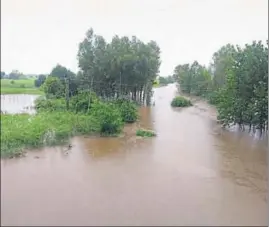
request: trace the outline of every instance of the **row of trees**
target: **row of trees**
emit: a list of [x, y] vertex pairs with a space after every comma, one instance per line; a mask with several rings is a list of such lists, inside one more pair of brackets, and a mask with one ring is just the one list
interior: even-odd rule
[[247, 125], [254, 130], [259, 129], [263, 132], [268, 130], [268, 43], [265, 45], [260, 41], [246, 44], [243, 48], [229, 44], [221, 48], [213, 55], [212, 64], [207, 68], [196, 62], [192, 64], [178, 65], [174, 71], [174, 78], [180, 85], [180, 89], [185, 93], [209, 97], [210, 101], [216, 105], [219, 114], [218, 118], [224, 126], [228, 126], [232, 124], [237, 124], [243, 129]]
[[158, 79], [159, 84], [162, 85], [167, 85], [171, 83], [174, 83], [175, 82], [173, 76], [169, 76], [165, 77], [160, 76]]
[[149, 104], [151, 99], [153, 83], [159, 73], [160, 61], [160, 49], [156, 42], [152, 41], [145, 43], [134, 36], [130, 39], [127, 37], [114, 36], [111, 42], [107, 42], [102, 36], [94, 34], [93, 29], [89, 29], [85, 38], [79, 45], [78, 57], [79, 67], [81, 70], [79, 74], [80, 86], [93, 91], [99, 96], [104, 98], [126, 96], [135, 101]]
[[72, 96], [84, 91], [89, 93], [93, 92], [98, 96], [107, 99], [123, 97], [142, 103], [150, 104], [153, 84], [157, 77], [159, 72], [160, 63], [160, 49], [156, 42], [152, 41], [148, 43], [144, 43], [134, 36], [130, 39], [127, 37], [122, 37], [114, 36], [111, 42], [107, 42], [102, 36], [94, 34], [93, 29], [88, 30], [84, 39], [79, 45], [79, 49], [77, 55], [80, 71], [76, 74], [62, 66], [58, 65], [52, 70], [45, 83], [42, 77], [37, 82], [39, 85], [44, 83], [43, 87], [47, 95], [53, 95], [59, 97], [64, 95], [68, 84], [69, 95]]

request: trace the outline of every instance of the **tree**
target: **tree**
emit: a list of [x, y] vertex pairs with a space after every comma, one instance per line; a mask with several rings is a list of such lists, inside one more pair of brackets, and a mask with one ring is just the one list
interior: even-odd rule
[[148, 43], [144, 43], [134, 36], [130, 39], [126, 37], [113, 36], [111, 43], [107, 43], [102, 36], [94, 34], [93, 29], [87, 31], [86, 36], [79, 46], [78, 57], [79, 65], [81, 72], [79, 78], [80, 82], [80, 89], [91, 91], [94, 91], [96, 94], [104, 99], [127, 97], [135, 101], [149, 104], [152, 92], [153, 83], [159, 73], [160, 59], [160, 49], [156, 42], [152, 41]]
[[46, 79], [46, 75], [41, 74], [37, 76], [39, 77], [34, 81], [35, 85], [35, 87], [39, 87], [44, 83]]
[[21, 73], [17, 70], [13, 70], [9, 75], [9, 79], [15, 80], [20, 79], [20, 77], [24, 74]]
[[64, 86], [58, 77], [49, 76], [45, 81], [43, 85], [42, 85], [44, 92], [45, 93], [47, 98], [52, 97], [58, 98], [66, 96], [65, 95], [65, 90]]
[[4, 79], [6, 75], [5, 72], [1, 71], [1, 80], [3, 77]]
[[49, 76], [56, 77], [59, 79], [62, 84], [65, 90], [66, 88], [66, 83], [69, 83], [69, 96], [72, 96], [77, 94], [78, 92], [78, 83], [76, 74], [69, 70], [65, 67], [60, 65], [61, 64], [57, 64], [52, 70]]

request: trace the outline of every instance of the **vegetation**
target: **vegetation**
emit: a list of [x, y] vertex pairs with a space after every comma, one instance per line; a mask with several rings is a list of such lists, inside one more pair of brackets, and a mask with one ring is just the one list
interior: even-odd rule
[[138, 129], [136, 132], [136, 136], [145, 137], [155, 137], [156, 135], [156, 133], [154, 131], [145, 129]]
[[161, 76], [157, 79], [159, 80], [159, 84], [163, 86], [170, 84], [175, 82], [173, 76], [161, 77]]
[[136, 102], [150, 104], [153, 84], [159, 71], [160, 61], [160, 49], [156, 42], [152, 41], [148, 43], [144, 43], [134, 36], [130, 39], [126, 37], [113, 36], [111, 43], [107, 43], [103, 37], [99, 35], [95, 35], [91, 28], [86, 34], [85, 38], [79, 45], [78, 58], [80, 70], [78, 77], [80, 89], [93, 91], [100, 97], [104, 99], [125, 97]]
[[93, 117], [80, 114], [75, 114], [71, 112], [52, 112], [48, 113], [44, 112], [33, 116], [26, 114], [9, 115], [1, 114], [1, 157], [11, 157], [21, 155], [25, 149], [38, 147], [46, 145], [53, 145], [57, 143], [63, 142], [70, 138], [71, 136], [79, 134], [88, 134], [100, 131], [100, 125]]
[[33, 79], [20, 79], [16, 80], [6, 79], [1, 79], [1, 94], [43, 94], [43, 92], [35, 87]]
[[[2, 141], [1, 156], [12, 156], [21, 153], [24, 149], [53, 144], [63, 141], [74, 135], [81, 134], [98, 133], [102, 135], [112, 135], [119, 134], [122, 130], [124, 123], [133, 123], [138, 119], [137, 104], [150, 104], [153, 84], [157, 77], [159, 71], [160, 61], [160, 50], [156, 42], [152, 41], [148, 43], [144, 43], [135, 37], [132, 38], [115, 36], [110, 43], [107, 43], [102, 36], [95, 35], [91, 28], [87, 33], [85, 39], [79, 44], [78, 59], [80, 71], [76, 74], [63, 66], [57, 64], [48, 76], [43, 75], [39, 75], [37, 79], [31, 81], [31, 89], [39, 88], [45, 93], [45, 97], [41, 97], [36, 100], [36, 106], [37, 114], [33, 116], [27, 115], [2, 115], [1, 123], [2, 129], [1, 137]], [[14, 80], [13, 84], [9, 83], [9, 86], [15, 86], [19, 80]], [[24, 88], [30, 89], [25, 84]]]
[[211, 103], [216, 105], [218, 112], [218, 119], [224, 126], [239, 125], [243, 131], [246, 125], [253, 130], [259, 129], [263, 132], [268, 130], [268, 40], [266, 47], [260, 41], [246, 44], [243, 48], [229, 44], [221, 48], [214, 54], [212, 63], [208, 69], [197, 62], [192, 64], [178, 65], [174, 71], [174, 78], [180, 85], [180, 90], [185, 93], [207, 97]]
[[185, 107], [192, 106], [192, 105], [191, 101], [181, 96], [177, 96], [172, 100], [171, 105], [173, 107]]

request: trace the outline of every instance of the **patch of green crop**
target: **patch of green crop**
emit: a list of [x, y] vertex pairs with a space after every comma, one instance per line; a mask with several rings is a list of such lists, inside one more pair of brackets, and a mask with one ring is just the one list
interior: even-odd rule
[[145, 137], [155, 137], [156, 135], [156, 133], [154, 131], [145, 129], [138, 129], [136, 132], [136, 136]]

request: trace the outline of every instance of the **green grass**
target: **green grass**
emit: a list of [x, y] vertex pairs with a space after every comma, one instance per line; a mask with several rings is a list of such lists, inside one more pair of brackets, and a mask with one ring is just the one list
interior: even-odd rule
[[156, 133], [154, 131], [145, 129], [138, 129], [136, 132], [136, 136], [145, 137], [155, 137], [156, 135]]
[[5, 79], [1, 79], [1, 94], [43, 94], [43, 91], [42, 91], [35, 87], [34, 83], [34, 79], [23, 79], [17, 80]]
[[34, 115], [23, 114], [9, 115], [1, 114], [1, 158], [20, 156], [25, 149], [37, 148], [38, 147], [54, 145], [59, 143], [66, 142], [71, 137], [75, 135], [88, 134], [94, 134], [100, 132], [100, 125], [96, 119], [88, 115], [76, 114], [69, 112], [57, 112], [45, 113], [46, 112]]
[[177, 96], [172, 100], [171, 105], [173, 107], [187, 107], [192, 106], [192, 105], [191, 101], [181, 96]]
[[13, 88], [5, 87], [1, 87], [1, 94], [35, 94], [39, 95], [40, 93], [40, 95], [44, 94], [44, 92], [36, 88], [35, 89], [21, 88]]

